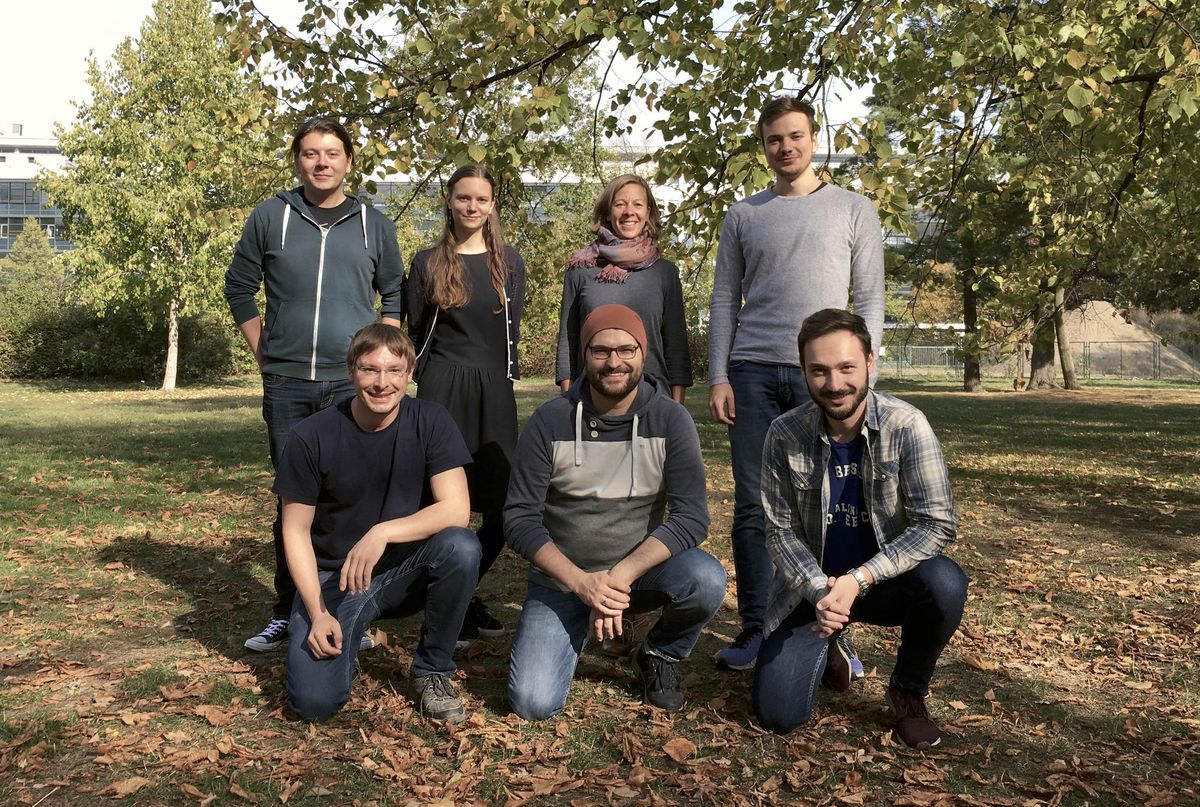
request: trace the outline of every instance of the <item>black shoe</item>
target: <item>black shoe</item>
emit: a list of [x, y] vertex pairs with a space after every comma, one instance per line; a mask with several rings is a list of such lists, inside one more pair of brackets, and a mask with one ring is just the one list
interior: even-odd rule
[[469, 647], [472, 643], [480, 638], [479, 632], [475, 625], [465, 619], [455, 646], [457, 651]]
[[684, 703], [684, 696], [681, 688], [682, 680], [678, 662], [670, 661], [647, 652], [644, 643], [632, 654], [632, 663], [643, 689], [643, 700], [647, 703], [666, 710], [677, 711], [681, 709]]
[[480, 636], [487, 637], [494, 637], [504, 635], [504, 625], [491, 615], [487, 606], [477, 597], [473, 597], [468, 605], [464, 625], [468, 622], [472, 623]]
[[272, 617], [264, 629], [259, 633], [247, 639], [244, 644], [245, 648], [258, 652], [267, 652], [275, 649], [288, 640], [288, 627], [289, 623], [287, 619]]

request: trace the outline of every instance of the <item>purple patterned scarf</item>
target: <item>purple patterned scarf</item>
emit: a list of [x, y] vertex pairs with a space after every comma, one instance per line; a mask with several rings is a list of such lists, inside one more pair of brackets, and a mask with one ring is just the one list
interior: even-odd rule
[[606, 228], [601, 227], [592, 243], [571, 255], [566, 264], [567, 269], [576, 268], [602, 266], [598, 279], [603, 282], [623, 283], [631, 272], [647, 268], [653, 264], [662, 256], [655, 242], [645, 235], [632, 239], [621, 239]]

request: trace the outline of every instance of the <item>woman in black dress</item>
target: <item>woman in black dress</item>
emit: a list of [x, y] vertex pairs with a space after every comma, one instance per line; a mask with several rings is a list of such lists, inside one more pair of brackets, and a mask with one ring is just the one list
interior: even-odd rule
[[[472, 510], [481, 514], [482, 522], [477, 534], [482, 547], [481, 579], [504, 547], [502, 513], [517, 436], [517, 416], [512, 382], [519, 378], [517, 348], [525, 291], [525, 266], [520, 256], [504, 242], [495, 203], [495, 182], [485, 166], [470, 163], [454, 172], [447, 185], [444, 229], [437, 245], [414, 256], [408, 281], [409, 331], [417, 351], [417, 397], [438, 402], [448, 409], [461, 430], [475, 462], [467, 468]], [[476, 596], [469, 605], [459, 642], [468, 642], [480, 636], [499, 636], [504, 629]]]

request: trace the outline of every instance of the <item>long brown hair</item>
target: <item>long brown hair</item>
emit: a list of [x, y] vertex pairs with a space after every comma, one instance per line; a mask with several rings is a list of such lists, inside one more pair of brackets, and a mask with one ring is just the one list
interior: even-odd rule
[[508, 266], [505, 257], [505, 244], [495, 202], [496, 182], [486, 167], [481, 164], [468, 164], [457, 169], [448, 180], [444, 210], [445, 222], [443, 232], [426, 265], [427, 276], [425, 293], [427, 299], [441, 309], [449, 309], [466, 306], [471, 293], [466, 277], [465, 266], [456, 249], [457, 245], [450, 202], [457, 182], [468, 177], [481, 178], [488, 182], [493, 192], [493, 205], [483, 228], [490, 277], [500, 303], [494, 314], [503, 310]]

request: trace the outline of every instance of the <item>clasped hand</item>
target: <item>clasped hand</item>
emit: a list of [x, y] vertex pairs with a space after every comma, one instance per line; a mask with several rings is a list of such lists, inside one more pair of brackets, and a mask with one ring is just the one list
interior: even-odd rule
[[823, 638], [828, 638], [842, 629], [849, 623], [851, 608], [859, 592], [858, 582], [849, 574], [838, 577], [828, 577], [826, 594], [815, 603], [816, 621], [812, 629]]

